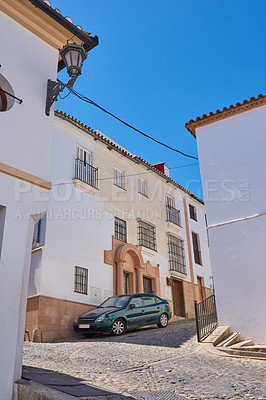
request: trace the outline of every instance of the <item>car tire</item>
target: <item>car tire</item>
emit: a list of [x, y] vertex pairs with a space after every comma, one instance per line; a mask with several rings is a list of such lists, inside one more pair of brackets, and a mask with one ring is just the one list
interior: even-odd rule
[[160, 328], [166, 328], [168, 325], [168, 317], [166, 313], [164, 313], [160, 315], [159, 321], [157, 325]]
[[120, 318], [118, 318], [118, 319], [114, 321], [112, 328], [111, 334], [115, 336], [118, 336], [123, 334], [126, 330], [126, 324], [124, 320]]

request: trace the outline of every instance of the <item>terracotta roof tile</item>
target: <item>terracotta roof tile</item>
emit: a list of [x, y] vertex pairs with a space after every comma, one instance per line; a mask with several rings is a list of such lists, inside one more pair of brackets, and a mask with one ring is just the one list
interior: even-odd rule
[[154, 167], [145, 160], [138, 156], [131, 153], [113, 141], [109, 138], [99, 132], [94, 130], [88, 126], [83, 124], [83, 123], [72, 116], [63, 112], [59, 110], [55, 110], [55, 116], [59, 117], [63, 119], [71, 122], [75, 125], [83, 129], [92, 135], [97, 141], [97, 138], [108, 144], [117, 150], [133, 160], [142, 163], [155, 173], [160, 176], [168, 182], [170, 182], [183, 191], [202, 204], [205, 203], [200, 199], [193, 193], [189, 191], [182, 186], [178, 183]]
[[256, 97], [252, 97], [248, 100], [244, 100], [242, 103], [238, 102], [234, 105], [230, 105], [229, 107], [225, 107], [221, 110], [216, 110], [216, 113], [210, 112], [208, 115], [203, 113], [202, 117], [198, 117], [194, 120], [192, 119], [184, 124], [185, 126], [192, 135], [196, 138], [196, 129], [202, 126], [213, 123], [219, 120], [227, 118], [237, 114], [245, 112], [258, 107], [262, 106], [266, 104], [266, 95], [260, 94]]

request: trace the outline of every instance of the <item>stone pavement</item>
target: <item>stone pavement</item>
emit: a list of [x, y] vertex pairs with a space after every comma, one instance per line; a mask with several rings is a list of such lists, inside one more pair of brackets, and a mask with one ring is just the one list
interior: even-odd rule
[[194, 399], [198, 400], [225, 399], [237, 400], [242, 399], [266, 400], [266, 361], [229, 358], [206, 352], [204, 345], [197, 343], [195, 333], [195, 322], [185, 320], [169, 325], [165, 330], [152, 327], [129, 332], [120, 337], [104, 336], [99, 336], [89, 339], [81, 337], [57, 341], [53, 343], [25, 343], [23, 364], [27, 369], [29, 366], [47, 369], [70, 375], [88, 383], [123, 395], [132, 396], [139, 400], [157, 400]]

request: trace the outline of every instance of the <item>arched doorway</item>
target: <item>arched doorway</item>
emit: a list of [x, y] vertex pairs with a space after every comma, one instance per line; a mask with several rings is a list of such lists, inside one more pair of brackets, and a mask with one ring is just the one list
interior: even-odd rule
[[132, 244], [124, 244], [117, 248], [115, 255], [116, 271], [116, 291], [118, 295], [129, 293], [127, 294], [138, 293], [143, 292], [143, 276], [145, 268], [143, 258], [138, 248]]

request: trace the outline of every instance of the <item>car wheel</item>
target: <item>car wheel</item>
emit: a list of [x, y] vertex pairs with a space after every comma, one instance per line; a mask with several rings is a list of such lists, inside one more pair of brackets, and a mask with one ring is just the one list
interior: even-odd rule
[[157, 324], [159, 328], [164, 328], [168, 326], [168, 317], [166, 313], [162, 313], [164, 314], [160, 314], [162, 315], [160, 316], [158, 324]]
[[114, 321], [112, 328], [111, 334], [116, 336], [121, 335], [125, 332], [126, 328], [126, 324], [124, 320], [122, 319], [118, 319]]

